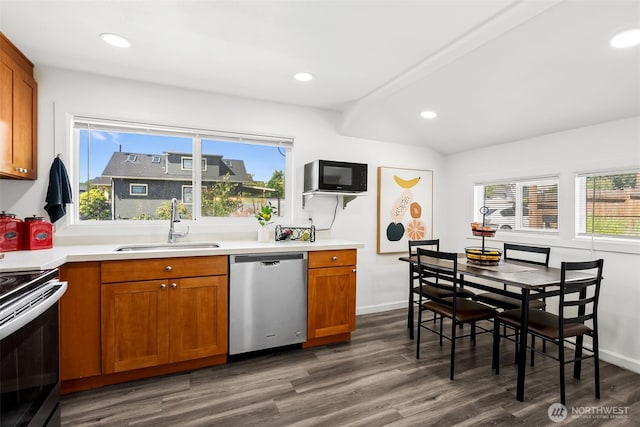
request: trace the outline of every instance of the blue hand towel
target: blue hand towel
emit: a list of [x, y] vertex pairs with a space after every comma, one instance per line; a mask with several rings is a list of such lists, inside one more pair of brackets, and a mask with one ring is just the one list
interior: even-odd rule
[[66, 169], [60, 158], [56, 157], [51, 167], [49, 177], [49, 185], [46, 198], [46, 204], [44, 208], [49, 215], [52, 223], [63, 217], [66, 213], [66, 204], [72, 203], [72, 192], [71, 187]]

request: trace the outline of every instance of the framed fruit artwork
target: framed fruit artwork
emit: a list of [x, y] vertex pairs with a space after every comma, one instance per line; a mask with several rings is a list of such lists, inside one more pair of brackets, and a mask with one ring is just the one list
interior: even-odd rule
[[391, 253], [408, 252], [408, 240], [416, 240], [431, 239], [433, 230], [433, 172], [428, 170], [409, 169], [385, 167], [378, 167], [377, 208], [377, 253]]

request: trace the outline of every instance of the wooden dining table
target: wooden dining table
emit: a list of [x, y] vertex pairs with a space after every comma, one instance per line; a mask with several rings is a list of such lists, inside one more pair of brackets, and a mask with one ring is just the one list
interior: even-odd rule
[[[546, 298], [559, 295], [559, 287], [561, 279], [561, 269], [536, 265], [514, 261], [507, 261], [501, 260], [496, 266], [486, 266], [473, 264], [467, 261], [465, 253], [461, 253], [458, 257], [458, 263], [457, 267], [460, 278], [460, 285], [465, 288], [472, 288], [517, 298], [521, 300], [521, 317], [523, 326], [519, 332], [518, 365], [516, 397], [519, 401], [524, 401], [524, 392], [527, 346], [529, 303], [533, 292], [535, 299]], [[399, 260], [409, 263], [410, 277], [409, 284], [410, 292], [413, 292], [412, 270], [414, 265], [418, 262], [417, 255], [400, 257]], [[423, 256], [420, 260], [422, 264], [446, 268], [451, 262]], [[469, 277], [482, 279], [519, 289], [520, 292], [515, 292], [474, 281], [468, 279]], [[576, 273], [567, 275], [566, 281], [578, 280], [586, 276], [582, 274]]]

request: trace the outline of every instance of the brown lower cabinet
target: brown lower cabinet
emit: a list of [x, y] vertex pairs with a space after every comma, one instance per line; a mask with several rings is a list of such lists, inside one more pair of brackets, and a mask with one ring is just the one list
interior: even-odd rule
[[227, 353], [227, 275], [147, 281], [115, 283], [102, 285], [102, 344], [103, 350], [102, 369], [105, 374], [126, 371]]
[[308, 309], [307, 342], [302, 346], [309, 347], [335, 342], [351, 340], [351, 332], [355, 330], [356, 266], [356, 249], [344, 250], [316, 251], [308, 253]]
[[[68, 393], [141, 378], [226, 363], [228, 348], [228, 256], [223, 256], [194, 257], [69, 263], [60, 268], [60, 278], [68, 282], [68, 290], [60, 301], [61, 392]], [[310, 347], [349, 340], [355, 327], [356, 271], [356, 249], [342, 250], [312, 251], [308, 253], [308, 317], [307, 340], [302, 347]]]
[[101, 355], [100, 272], [100, 262], [83, 262], [79, 263], [68, 263], [59, 268], [59, 278], [67, 282], [69, 286], [59, 302], [60, 348], [60, 378], [62, 382], [73, 380], [98, 376], [102, 374], [101, 363]]
[[60, 277], [68, 282], [69, 287], [60, 304], [61, 392], [66, 393], [142, 378], [225, 363], [228, 350], [228, 256], [223, 256], [72, 263], [61, 266]]

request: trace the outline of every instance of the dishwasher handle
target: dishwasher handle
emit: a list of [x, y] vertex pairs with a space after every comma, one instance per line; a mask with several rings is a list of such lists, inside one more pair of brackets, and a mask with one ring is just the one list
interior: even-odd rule
[[261, 264], [264, 266], [270, 267], [271, 266], [276, 266], [280, 264], [280, 261], [278, 260], [274, 260], [270, 261], [261, 261]]
[[256, 254], [234, 255], [230, 256], [230, 263], [246, 263], [259, 262], [266, 265], [265, 263], [270, 263], [270, 265], [276, 265], [273, 263], [279, 263], [280, 261], [291, 260], [297, 260], [306, 259], [306, 252], [292, 252], [288, 253], [270, 253]]

